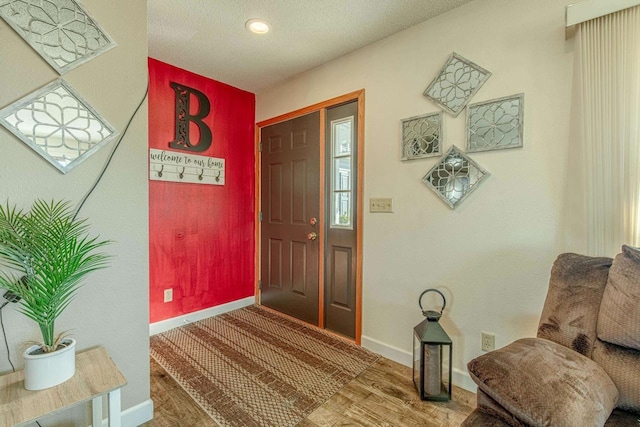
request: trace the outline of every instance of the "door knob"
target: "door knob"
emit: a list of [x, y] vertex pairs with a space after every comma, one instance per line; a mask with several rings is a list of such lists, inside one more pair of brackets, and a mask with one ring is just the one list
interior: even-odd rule
[[309, 222], [310, 222], [311, 225], [314, 226], [317, 224], [317, 219], [314, 217], [312, 217]]
[[307, 236], [308, 240], [312, 240], [312, 241], [316, 240], [318, 236], [317, 232], [313, 231], [307, 234]]

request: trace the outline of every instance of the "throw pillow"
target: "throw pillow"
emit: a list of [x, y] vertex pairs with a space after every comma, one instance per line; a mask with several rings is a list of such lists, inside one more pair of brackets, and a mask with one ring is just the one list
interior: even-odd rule
[[578, 427], [603, 425], [616, 405], [618, 398], [618, 392], [615, 385], [602, 368], [590, 359], [570, 349], [551, 341], [538, 338], [524, 338], [507, 346], [481, 356], [469, 362], [468, 369], [471, 376], [481, 390], [525, 424], [530, 425], [565, 427]]
[[607, 284], [604, 291], [598, 319], [597, 333], [600, 340], [630, 348], [640, 351], [640, 250], [625, 245], [622, 248], [622, 252], [616, 256], [610, 269]]

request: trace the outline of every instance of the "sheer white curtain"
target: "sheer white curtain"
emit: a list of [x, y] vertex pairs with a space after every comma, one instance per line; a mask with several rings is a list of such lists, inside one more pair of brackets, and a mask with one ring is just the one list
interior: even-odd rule
[[640, 246], [640, 5], [579, 24], [576, 36], [575, 62], [577, 98], [579, 114], [578, 131], [582, 154], [582, 175], [575, 178], [583, 179], [587, 248], [589, 254], [612, 256], [618, 253], [622, 244]]

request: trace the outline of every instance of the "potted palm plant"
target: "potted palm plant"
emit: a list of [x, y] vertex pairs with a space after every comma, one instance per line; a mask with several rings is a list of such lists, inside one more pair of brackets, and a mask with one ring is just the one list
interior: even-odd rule
[[[75, 340], [62, 334], [56, 334], [55, 321], [70, 304], [88, 273], [105, 268], [111, 256], [98, 250], [111, 242], [89, 236], [89, 226], [84, 219], [76, 219], [69, 202], [36, 200], [28, 211], [9, 206], [0, 206], [0, 267], [0, 286], [16, 296], [20, 306], [19, 311], [37, 323], [42, 335], [42, 343], [28, 347], [23, 354], [25, 361], [25, 387], [30, 390], [44, 389], [62, 383], [75, 374]], [[61, 366], [53, 367], [51, 358], [59, 359]]]

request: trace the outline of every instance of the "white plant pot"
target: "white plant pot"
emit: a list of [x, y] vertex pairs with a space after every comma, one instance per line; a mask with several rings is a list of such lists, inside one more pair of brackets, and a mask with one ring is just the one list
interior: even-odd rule
[[29, 354], [38, 349], [38, 345], [30, 346], [23, 354], [25, 365], [24, 373], [25, 379], [25, 388], [28, 390], [40, 390], [52, 387], [62, 383], [71, 378], [75, 373], [75, 349], [76, 341], [70, 338], [66, 338], [61, 341], [69, 344], [64, 348], [51, 353], [37, 354], [35, 355]]

